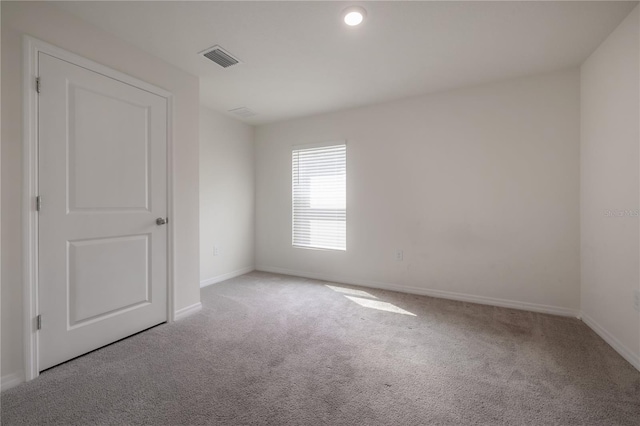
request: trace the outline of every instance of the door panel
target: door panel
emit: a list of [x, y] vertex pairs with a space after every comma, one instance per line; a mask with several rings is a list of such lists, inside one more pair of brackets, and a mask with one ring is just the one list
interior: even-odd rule
[[43, 89], [39, 96], [39, 187], [43, 205], [39, 215], [39, 312], [42, 316], [42, 328], [39, 333], [40, 370], [45, 369], [167, 320], [167, 226], [157, 226], [154, 219], [167, 216], [167, 100], [160, 96], [40, 52], [38, 69]]
[[116, 98], [111, 94], [98, 93], [75, 84], [69, 84], [68, 98], [69, 102], [69, 189], [70, 203], [69, 210], [74, 211], [85, 209], [148, 209], [149, 161], [149, 108], [144, 105], [136, 105]]
[[[151, 290], [149, 280], [149, 235], [94, 239], [74, 242], [69, 242], [68, 264], [69, 276], [68, 302], [70, 327], [85, 324], [90, 320], [104, 317], [143, 303], [150, 303]], [[113, 265], [120, 265], [117, 269], [113, 270]]]

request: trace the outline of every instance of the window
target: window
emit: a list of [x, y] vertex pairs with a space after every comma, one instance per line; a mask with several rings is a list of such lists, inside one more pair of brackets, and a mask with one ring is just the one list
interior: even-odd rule
[[293, 197], [293, 246], [297, 247], [338, 250], [346, 250], [346, 145], [344, 144], [301, 149], [294, 148], [292, 153]]

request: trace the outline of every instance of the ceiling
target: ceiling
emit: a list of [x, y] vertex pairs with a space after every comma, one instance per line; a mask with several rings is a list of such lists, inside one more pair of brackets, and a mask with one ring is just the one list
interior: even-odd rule
[[[259, 114], [242, 121], [258, 124], [337, 110], [576, 66], [584, 61], [638, 3], [630, 2], [363, 2], [368, 15], [363, 26], [352, 28], [341, 23], [341, 11], [354, 3], [334, 1], [314, 2], [205, 2], [165, 1], [83, 2], [54, 3], [75, 15], [199, 77], [202, 104], [222, 112], [245, 106]], [[244, 63], [224, 69], [200, 56], [198, 52], [217, 44], [237, 56]]]

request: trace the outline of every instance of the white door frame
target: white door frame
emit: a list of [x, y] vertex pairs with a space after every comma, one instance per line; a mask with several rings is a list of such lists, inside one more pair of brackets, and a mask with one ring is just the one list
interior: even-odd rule
[[[167, 99], [167, 199], [169, 216], [167, 246], [167, 321], [171, 323], [174, 319], [175, 306], [174, 287], [174, 216], [173, 191], [174, 185], [173, 164], [172, 123], [173, 118], [172, 103], [172, 93], [110, 68], [29, 36], [24, 36], [23, 41], [23, 196], [23, 268], [24, 279], [23, 310], [24, 361], [26, 382], [39, 376], [39, 345], [36, 318], [39, 312], [38, 299], [38, 217], [35, 201], [39, 191], [38, 184], [38, 94], [36, 90], [36, 79], [38, 75], [38, 58], [40, 52], [160, 96]], [[43, 84], [42, 90], [47, 90]]]

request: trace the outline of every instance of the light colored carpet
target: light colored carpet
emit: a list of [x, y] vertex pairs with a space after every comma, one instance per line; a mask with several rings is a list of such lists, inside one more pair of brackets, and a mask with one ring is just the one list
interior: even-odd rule
[[[202, 290], [203, 311], [173, 324], [162, 325], [45, 372], [37, 379], [1, 394], [3, 425], [59, 424], [64, 425], [118, 424], [183, 425], [191, 424], [338, 425], [424, 425], [428, 424], [539, 425], [640, 425], [640, 374], [579, 320], [342, 285], [335, 286], [363, 291], [368, 294], [344, 294], [345, 290], [328, 288], [323, 282], [255, 272]], [[376, 303], [390, 312], [361, 305]]]

